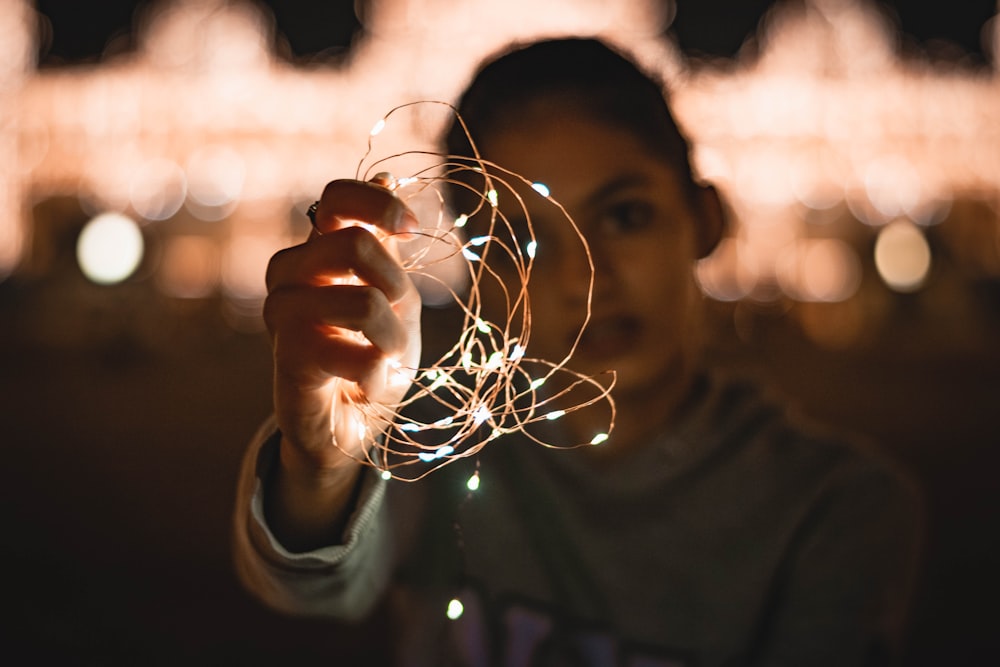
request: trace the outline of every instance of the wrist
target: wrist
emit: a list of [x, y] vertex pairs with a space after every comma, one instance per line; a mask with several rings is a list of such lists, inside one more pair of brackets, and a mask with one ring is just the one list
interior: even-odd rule
[[361, 464], [339, 449], [333, 439], [332, 434], [327, 433], [328, 442], [324, 447], [312, 449], [296, 445], [283, 433], [279, 448], [279, 464], [285, 477], [299, 485], [320, 488], [339, 485], [346, 478], [353, 478]]
[[288, 550], [301, 552], [341, 542], [343, 530], [356, 503], [361, 484], [360, 463], [330, 446], [336, 452], [335, 463], [319, 463], [300, 448], [290, 444], [283, 436], [279, 450], [279, 465], [264, 490], [264, 511], [273, 534]]

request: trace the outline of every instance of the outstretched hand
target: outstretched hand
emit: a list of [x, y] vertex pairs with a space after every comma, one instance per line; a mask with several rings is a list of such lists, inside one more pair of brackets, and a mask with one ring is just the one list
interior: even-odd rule
[[[293, 523], [307, 497], [294, 498], [317, 491], [327, 495], [356, 478], [358, 464], [353, 459], [363, 456], [364, 443], [358, 430], [359, 421], [370, 430], [383, 428], [383, 424], [364, 423], [365, 415], [354, 406], [358, 401], [388, 407], [402, 399], [420, 355], [420, 298], [410, 278], [399, 263], [392, 235], [382, 241], [365, 225], [391, 234], [415, 231], [418, 220], [392, 192], [379, 184], [339, 179], [327, 185], [315, 209], [315, 230], [305, 243], [276, 252], [269, 263], [264, 318], [271, 337], [274, 361], [274, 401], [277, 423], [282, 435], [280, 496], [291, 491], [281, 515], [291, 511]], [[334, 505], [347, 499], [327, 498]]]

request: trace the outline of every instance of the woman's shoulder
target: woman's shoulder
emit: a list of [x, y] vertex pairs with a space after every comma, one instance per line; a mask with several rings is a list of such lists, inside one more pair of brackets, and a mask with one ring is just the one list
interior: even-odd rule
[[905, 496], [919, 496], [914, 478], [900, 463], [887, 454], [887, 449], [872, 436], [814, 418], [803, 411], [778, 389], [757, 378], [722, 376], [713, 379], [714, 404], [706, 410], [706, 431], [715, 431], [719, 441], [716, 456], [728, 458], [763, 481], [790, 488], [799, 487], [812, 490], [855, 489], [881, 490]]

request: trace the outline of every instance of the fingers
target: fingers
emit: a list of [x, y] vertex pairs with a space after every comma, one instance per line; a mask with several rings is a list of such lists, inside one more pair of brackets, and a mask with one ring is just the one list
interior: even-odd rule
[[[402, 398], [407, 383], [398, 381], [399, 368], [416, 368], [420, 351], [420, 299], [409, 276], [393, 255], [391, 237], [385, 245], [369, 229], [371, 224], [392, 234], [416, 228], [416, 219], [391, 191], [377, 184], [336, 180], [328, 185], [316, 208], [316, 230], [305, 243], [277, 252], [270, 260], [266, 275], [268, 294], [264, 304], [264, 320], [271, 335], [275, 364], [274, 401], [279, 427], [291, 443], [320, 453], [330, 449], [331, 415], [349, 405], [354, 396], [389, 406]], [[347, 442], [338, 434], [338, 448]]]
[[385, 362], [385, 356], [378, 348], [343, 334], [327, 333], [314, 329], [281, 330], [274, 340], [276, 367], [281, 375], [275, 379], [278, 383], [291, 382], [302, 392], [326, 385], [333, 378], [340, 378], [361, 385], [372, 384], [371, 376], [380, 374], [384, 376], [384, 370], [380, 372]]
[[365, 283], [383, 291], [389, 300], [394, 303], [404, 297], [412, 285], [404, 270], [374, 235], [360, 227], [347, 227], [328, 234], [317, 236], [303, 244], [280, 251], [271, 258], [266, 273], [266, 282], [269, 293], [284, 287], [307, 285], [316, 286], [328, 285], [334, 280], [355, 276]]
[[372, 224], [390, 233], [414, 232], [418, 229], [418, 221], [414, 214], [406, 207], [404, 203], [385, 187], [376, 183], [344, 179], [332, 181], [326, 186], [317, 206], [315, 221], [316, 229], [325, 234], [346, 227], [353, 223]]
[[[373, 234], [360, 227], [347, 227], [315, 238], [303, 244], [280, 251], [272, 258], [267, 271], [268, 295], [264, 304], [264, 319], [275, 346], [276, 370], [288, 382], [284, 393], [294, 397], [302, 389], [321, 386], [331, 378], [338, 377], [356, 382], [370, 398], [380, 395], [384, 383], [390, 358], [408, 367], [416, 364], [419, 353], [420, 298], [408, 275]], [[347, 283], [338, 279], [357, 278], [360, 282]]]
[[265, 302], [264, 311], [265, 322], [272, 333], [280, 330], [298, 330], [311, 337], [318, 332], [322, 339], [336, 339], [336, 329], [346, 329], [359, 332], [385, 355], [401, 354], [407, 347], [409, 333], [384, 292], [372, 286], [362, 285], [336, 285], [324, 287], [287, 287], [272, 293]]
[[[282, 433], [294, 447], [300, 447], [325, 460], [319, 467], [333, 467], [341, 458], [331, 447], [332, 413], [347, 407], [340, 392], [355, 390], [376, 401], [381, 388], [385, 385], [384, 358], [374, 345], [360, 343], [345, 336], [328, 335], [314, 328], [292, 328], [282, 328], [274, 333], [272, 342], [275, 365], [274, 382], [275, 413]], [[351, 450], [358, 444], [353, 431], [335, 434], [338, 445]]]

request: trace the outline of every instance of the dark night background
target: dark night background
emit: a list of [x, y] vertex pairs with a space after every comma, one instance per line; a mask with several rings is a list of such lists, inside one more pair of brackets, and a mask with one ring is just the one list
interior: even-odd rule
[[[0, 401], [5, 421], [2, 550], [7, 575], [5, 647], [27, 649], [31, 663], [174, 665], [337, 664], [344, 646], [357, 651], [358, 643], [317, 622], [283, 618], [260, 607], [238, 588], [229, 565], [229, 519], [238, 462], [248, 438], [269, 410], [270, 362], [268, 342], [261, 333], [237, 333], [223, 323], [219, 304], [209, 300], [172, 312], [148, 286], [125, 284], [116, 293], [81, 282], [73, 296], [100, 304], [74, 320], [50, 315], [55, 277], [29, 289], [15, 280], [0, 283]], [[906, 665], [996, 665], [1000, 647], [995, 568], [999, 520], [997, 485], [1000, 393], [1000, 347], [947, 345], [947, 325], [912, 299], [901, 296], [894, 321], [876, 348], [832, 353], [815, 349], [780, 318], [760, 317], [749, 339], [720, 338], [718, 357], [737, 367], [763, 368], [768, 379], [797, 398], [808, 412], [872, 435], [921, 481], [927, 498], [928, 546], [916, 599]], [[138, 1], [39, 0], [36, 7], [48, 18], [38, 62], [42, 68], [71, 67], [132, 48], [130, 30]], [[975, 69], [989, 67], [980, 38], [981, 25], [998, 10], [994, 0], [935, 2], [883, 1], [901, 29], [900, 53], [955, 60]], [[280, 53], [294, 63], [338, 62], [361, 29], [352, 1], [272, 0]], [[760, 0], [680, 0], [671, 30], [685, 53], [731, 58], [752, 34], [771, 2]], [[975, 326], [999, 341], [1000, 289], [988, 284], [977, 297], [984, 306]], [[730, 306], [719, 306], [720, 321], [731, 321]]]

